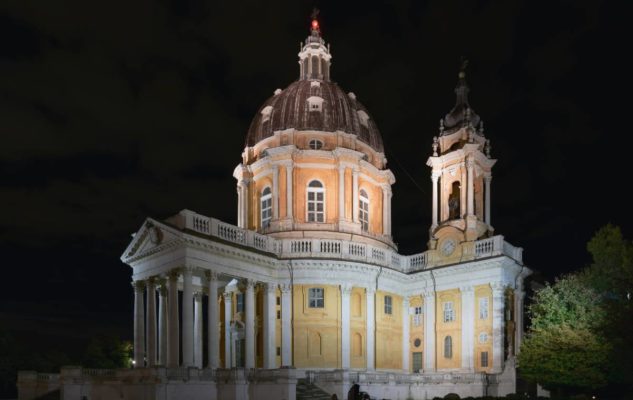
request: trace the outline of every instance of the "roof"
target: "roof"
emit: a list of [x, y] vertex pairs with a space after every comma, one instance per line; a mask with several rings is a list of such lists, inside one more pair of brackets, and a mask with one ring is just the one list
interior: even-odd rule
[[285, 89], [265, 101], [251, 123], [246, 139], [246, 146], [252, 146], [264, 139], [273, 136], [274, 132], [292, 128], [298, 130], [315, 130], [329, 132], [341, 131], [358, 136], [359, 140], [365, 143], [378, 152], [384, 152], [382, 139], [378, 129], [366, 108], [356, 100], [354, 93], [347, 94], [335, 83], [326, 80], [302, 79], [292, 83]]

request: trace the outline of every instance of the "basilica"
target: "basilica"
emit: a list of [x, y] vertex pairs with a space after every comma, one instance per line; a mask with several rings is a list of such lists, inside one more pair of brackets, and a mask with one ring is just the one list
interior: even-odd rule
[[120, 259], [131, 268], [134, 297], [134, 369], [122, 371], [76, 370], [62, 372], [60, 382], [65, 386], [64, 373], [74, 378], [63, 391], [63, 399], [108, 398], [109, 390], [121, 398], [168, 399], [246, 399], [275, 398], [296, 399], [298, 380], [343, 398], [354, 382], [374, 398], [427, 399], [455, 392], [463, 396], [502, 395], [516, 391], [515, 357], [523, 335], [523, 280], [531, 271], [522, 263], [522, 249], [510, 244], [492, 228], [491, 210], [492, 157], [481, 119], [469, 104], [465, 70], [458, 72], [455, 106], [445, 115], [435, 136], [428, 134], [432, 216], [428, 229], [427, 251], [411, 255], [400, 254], [392, 238], [391, 201], [395, 176], [388, 167], [379, 127], [354, 93], [345, 91], [331, 79], [332, 55], [315, 19], [298, 55], [298, 79], [284, 89], [278, 89], [258, 109], [246, 134], [245, 146], [234, 172], [237, 190], [237, 226], [185, 209], [165, 220], [147, 217]]

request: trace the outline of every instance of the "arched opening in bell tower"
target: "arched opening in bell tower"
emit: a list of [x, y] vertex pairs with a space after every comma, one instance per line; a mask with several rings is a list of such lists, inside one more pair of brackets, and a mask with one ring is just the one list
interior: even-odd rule
[[452, 184], [452, 188], [448, 200], [449, 219], [459, 219], [461, 215], [461, 208], [460, 202], [461, 194], [460, 190], [461, 186], [459, 181], [454, 181]]

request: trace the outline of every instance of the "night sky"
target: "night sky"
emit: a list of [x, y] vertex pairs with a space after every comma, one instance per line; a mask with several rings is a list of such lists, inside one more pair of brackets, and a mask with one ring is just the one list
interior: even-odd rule
[[629, 195], [631, 130], [629, 14], [622, 2], [574, 1], [474, 1], [461, 3], [442, 1], [379, 2], [355, 1], [285, 2], [176, 0], [6, 1], [0, 3], [0, 257], [3, 287], [0, 291], [0, 322], [9, 327], [18, 319], [56, 320], [61, 325], [100, 323], [132, 336], [131, 270], [118, 259], [145, 217], [165, 218], [185, 208], [235, 224], [237, 195], [232, 170], [240, 161], [247, 129], [258, 108], [278, 88], [284, 88], [298, 77], [297, 53], [300, 41], [308, 37], [311, 8], [319, 6], [321, 30], [333, 53], [332, 78], [366, 105], [383, 135], [389, 166], [398, 180], [393, 189], [393, 232], [402, 254], [425, 251], [431, 210], [430, 169], [425, 165], [440, 119], [452, 108], [461, 56], [469, 58], [470, 105], [482, 117], [496, 162], [492, 184], [492, 221], [496, 231], [512, 244], [523, 247], [525, 264], [549, 278], [587, 265], [586, 243], [600, 226], [610, 222], [621, 226], [626, 237], [633, 237], [633, 209]]

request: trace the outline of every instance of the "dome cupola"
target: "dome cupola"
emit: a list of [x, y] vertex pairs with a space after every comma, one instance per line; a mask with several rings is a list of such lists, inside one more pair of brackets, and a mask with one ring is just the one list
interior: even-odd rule
[[386, 166], [382, 138], [372, 117], [353, 92], [346, 93], [331, 79], [330, 72], [332, 57], [329, 47], [322, 38], [319, 21], [314, 13], [308, 38], [300, 45], [299, 60], [299, 78], [284, 89], [275, 90], [274, 95], [265, 101], [254, 117], [248, 131], [241, 164], [233, 171], [238, 183], [238, 225], [280, 238], [312, 238], [325, 236], [335, 239], [362, 241], [386, 248], [395, 248], [391, 235], [391, 186], [396, 179]]

